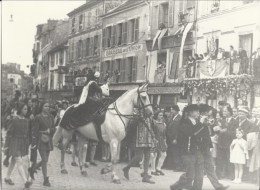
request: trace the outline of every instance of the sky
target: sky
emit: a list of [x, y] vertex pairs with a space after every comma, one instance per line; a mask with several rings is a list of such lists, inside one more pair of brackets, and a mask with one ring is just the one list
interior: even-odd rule
[[[57, 1], [52, 0], [44, 1], [32, 0], [28, 1], [22, 0], [4, 0], [1, 2], [2, 6], [2, 46], [1, 50], [2, 56], [2, 63], [13, 62], [17, 63], [21, 65], [21, 70], [24, 70], [28, 75], [30, 72], [30, 67], [27, 69], [27, 65], [33, 65], [32, 50], [34, 42], [34, 37], [36, 33], [36, 25], [46, 23], [48, 19], [63, 19], [68, 18], [67, 13], [80, 6], [86, 2], [85, 0], [55, 0]], [[13, 15], [13, 22], [10, 22], [11, 15]]]

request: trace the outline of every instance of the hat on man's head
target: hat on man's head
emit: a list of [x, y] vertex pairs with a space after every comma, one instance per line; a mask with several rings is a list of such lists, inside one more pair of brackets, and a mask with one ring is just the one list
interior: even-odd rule
[[246, 107], [240, 107], [238, 111], [241, 112], [245, 112], [243, 113], [249, 114], [249, 109]]
[[179, 106], [178, 105], [174, 105], [173, 104], [172, 109], [178, 112], [180, 111]]
[[188, 105], [186, 108], [187, 113], [188, 112], [199, 111], [199, 106], [196, 104], [190, 104], [192, 105]]

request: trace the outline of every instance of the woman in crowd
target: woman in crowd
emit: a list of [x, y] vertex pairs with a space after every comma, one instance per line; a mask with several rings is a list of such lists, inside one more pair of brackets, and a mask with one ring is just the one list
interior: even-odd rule
[[247, 145], [247, 141], [242, 138], [244, 134], [244, 131], [240, 128], [239, 127], [236, 131], [236, 136], [237, 138], [233, 140], [230, 146], [230, 162], [234, 164], [235, 166], [235, 179], [232, 181], [235, 183], [241, 183], [242, 178], [243, 174], [243, 165], [247, 164], [246, 163], [246, 160], [249, 159]]
[[40, 107], [40, 111], [41, 113], [36, 116], [34, 120], [33, 127], [32, 150], [33, 148], [33, 150], [37, 149], [38, 150], [41, 157], [41, 161], [40, 162], [36, 164], [37, 151], [33, 158], [33, 164], [31, 168], [30, 169], [30, 174], [33, 180], [34, 178], [34, 174], [37, 168], [41, 166], [44, 179], [43, 185], [46, 186], [51, 186], [49, 181], [49, 177], [47, 175], [47, 165], [50, 152], [53, 148], [52, 140], [51, 136], [52, 132], [54, 129], [54, 119], [49, 112], [49, 103], [45, 102], [42, 102]]
[[[158, 141], [159, 142], [155, 144], [155, 148], [152, 149], [151, 154], [151, 160], [152, 170], [151, 174], [154, 175], [164, 175], [164, 174], [161, 170], [161, 168], [163, 164], [166, 157], [167, 146], [166, 141], [166, 125], [163, 118], [163, 112], [161, 111], [159, 111], [156, 116], [156, 119], [154, 119], [153, 124], [154, 131], [155, 135], [155, 137]], [[156, 163], [157, 155], [159, 155], [157, 167], [156, 168]]]
[[17, 114], [9, 123], [6, 140], [5, 146], [8, 152], [8, 156], [9, 155], [12, 157], [11, 162], [8, 168], [7, 175], [5, 179], [5, 182], [10, 185], [14, 185], [14, 184], [10, 177], [14, 168], [15, 164], [17, 164], [17, 168], [20, 175], [22, 179], [25, 184], [25, 189], [28, 189], [31, 185], [32, 183], [28, 180], [29, 178], [28, 172], [29, 162], [28, 156], [29, 142], [29, 122], [26, 118], [27, 111], [28, 109], [27, 105], [23, 103], [19, 103], [18, 107], [17, 108]]
[[219, 178], [226, 178], [233, 179], [233, 170], [232, 166], [229, 161], [230, 155], [230, 148], [229, 150], [232, 141], [235, 137], [236, 131], [238, 124], [235, 119], [232, 118], [233, 113], [231, 107], [225, 107], [223, 110], [223, 114], [224, 118], [222, 120], [220, 128], [219, 126], [215, 127], [215, 132], [216, 130], [219, 134], [217, 148], [218, 155], [217, 156], [217, 173]]

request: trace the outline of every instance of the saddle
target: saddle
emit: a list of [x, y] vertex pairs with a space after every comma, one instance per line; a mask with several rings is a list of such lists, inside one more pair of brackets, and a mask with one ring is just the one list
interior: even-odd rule
[[77, 106], [74, 105], [69, 108], [65, 111], [64, 115], [61, 120], [59, 126], [67, 130], [74, 130], [81, 126], [85, 125], [91, 122], [95, 123], [97, 135], [100, 140], [101, 134], [101, 129], [100, 125], [104, 122], [105, 118], [106, 111], [108, 107], [113, 101], [112, 99], [107, 97], [99, 99], [91, 97], [87, 99], [85, 103]]

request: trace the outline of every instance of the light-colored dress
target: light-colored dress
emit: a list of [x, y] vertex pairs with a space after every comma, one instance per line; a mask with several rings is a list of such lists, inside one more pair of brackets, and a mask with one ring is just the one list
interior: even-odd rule
[[246, 162], [246, 155], [248, 155], [248, 152], [247, 141], [242, 138], [240, 139], [234, 139], [230, 147], [230, 162], [236, 164], [245, 164]]

